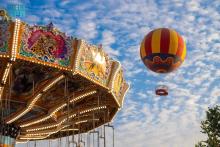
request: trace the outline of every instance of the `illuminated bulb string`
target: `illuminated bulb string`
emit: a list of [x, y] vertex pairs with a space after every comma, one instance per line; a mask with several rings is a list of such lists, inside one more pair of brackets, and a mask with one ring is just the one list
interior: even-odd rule
[[[25, 136], [39, 136], [44, 135], [53, 134], [59, 131], [64, 128], [69, 126], [70, 125], [66, 125], [62, 127], [57, 128], [59, 129], [55, 129], [52, 131], [45, 131], [38, 133], [25, 134], [27, 135]], [[75, 124], [79, 124], [88, 122], [90, 120], [83, 120], [75, 122]], [[94, 121], [98, 121], [100, 119], [93, 119]], [[66, 118], [65, 120], [67, 120]]]
[[10, 63], [8, 63], [4, 72], [2, 80], [2, 84], [5, 84], [9, 74], [9, 72], [11, 68], [12, 64]]
[[10, 71], [12, 64], [10, 63], [8, 63], [3, 74], [2, 80], [1, 84], [2, 82], [3, 86], [0, 87], [0, 100], [1, 98], [3, 93], [4, 87], [4, 85], [5, 85]]
[[[53, 131], [45, 133], [40, 133], [32, 134], [28, 134], [24, 137], [20, 137], [20, 139], [24, 139], [29, 140], [38, 138], [39, 139], [44, 139], [48, 137], [53, 134], [54, 134], [67, 127], [69, 127], [67, 125], [62, 127], [61, 127], [55, 131]], [[42, 136], [42, 138], [40, 137], [41, 135], [45, 135], [47, 136]]]
[[[38, 123], [42, 122], [50, 118], [57, 112], [63, 108], [67, 106], [67, 103], [62, 104], [61, 106], [57, 106], [59, 107], [54, 109], [56, 110], [50, 112], [48, 115], [49, 116], [46, 116], [38, 120], [31, 122], [20, 125], [21, 127], [25, 127]], [[74, 103], [73, 102], [83, 98], [85, 97], [96, 93], [96, 91], [90, 91], [92, 92], [88, 92], [84, 94], [72, 99], [71, 101], [70, 99], [70, 103]]]
[[[35, 128], [29, 129], [28, 128], [27, 132], [32, 132], [36, 131], [43, 130], [59, 126], [63, 124], [63, 123], [67, 121], [67, 118], [63, 118], [65, 119], [62, 119], [56, 124], [46, 126], [42, 127]], [[105, 109], [108, 107], [106, 106], [99, 106], [101, 107], [96, 107], [88, 109], [85, 110], [80, 112], [80, 114], [83, 114], [89, 112], [98, 110]], [[69, 119], [70, 119], [74, 117], [76, 117], [76, 113], [71, 115], [70, 114]]]
[[61, 130], [62, 132], [67, 131], [78, 131], [80, 129], [75, 128], [73, 129], [67, 129]]
[[1, 100], [4, 88], [5, 87], [0, 87], [0, 100]]
[[18, 44], [18, 40], [20, 27], [21, 21], [17, 19], [15, 21], [15, 28], [13, 36], [14, 36], [13, 39], [12, 53], [11, 57], [11, 61], [15, 61], [17, 52]]
[[48, 90], [55, 84], [59, 81], [64, 78], [64, 75], [62, 75], [59, 77], [51, 83], [44, 88], [43, 91], [44, 92], [46, 92]]
[[15, 117], [12, 119], [6, 122], [9, 124], [13, 122], [24, 115], [25, 114], [30, 111], [35, 103], [42, 95], [43, 94], [38, 94], [30, 104], [27, 109], [23, 110], [23, 112], [19, 114]]
[[[13, 122], [15, 121], [30, 111], [38, 100], [42, 95], [42, 93], [39, 94], [32, 100], [28, 103], [28, 107], [22, 111], [14, 117], [7, 121], [8, 124]], [[45, 91], [45, 89], [47, 90], [50, 88], [65, 76], [62, 75], [49, 84], [49, 88], [48, 87], [47, 85], [44, 89]]]

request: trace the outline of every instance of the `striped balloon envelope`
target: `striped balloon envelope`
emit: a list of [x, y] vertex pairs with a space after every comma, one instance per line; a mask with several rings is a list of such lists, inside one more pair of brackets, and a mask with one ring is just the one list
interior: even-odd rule
[[166, 28], [160, 28], [152, 31], [148, 34], [146, 35], [141, 44], [140, 51], [141, 58], [145, 65], [147, 67], [151, 70], [158, 73], [167, 73], [172, 71], [176, 69], [181, 65], [185, 58], [186, 54], [186, 45], [182, 37], [174, 30]]

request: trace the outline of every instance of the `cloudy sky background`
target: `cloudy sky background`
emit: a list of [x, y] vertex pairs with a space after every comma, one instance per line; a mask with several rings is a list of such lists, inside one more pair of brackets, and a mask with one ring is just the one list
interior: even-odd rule
[[[208, 108], [217, 104], [220, 102], [220, 44], [220, 0], [195, 0], [191, 1], [183, 0], [87, 0], [83, 1], [77, 0], [9, 0], [0, 0], [0, 6], [6, 9], [9, 3], [23, 2], [27, 7], [26, 17], [21, 19], [31, 24], [47, 24], [52, 21], [56, 27], [70, 35], [85, 39], [93, 44], [102, 44], [105, 50], [111, 57], [120, 61], [125, 71], [126, 78], [129, 82], [131, 86], [130, 90], [126, 98], [123, 109], [119, 112], [114, 122], [116, 129], [116, 147], [192, 147], [200, 140], [206, 137], [200, 133], [200, 121], [205, 118], [205, 112]], [[147, 70], [140, 59], [139, 52], [140, 43], [145, 35], [150, 31], [159, 27], [165, 27], [172, 28], [179, 32], [186, 41], [188, 50], [186, 59], [182, 66], [176, 71], [170, 74], [164, 75], [160, 75]], [[168, 86], [170, 90], [169, 96], [165, 97], [161, 97], [155, 96], [154, 91], [155, 87], [160, 84], [164, 84]], [[23, 147], [27, 145], [18, 145], [18, 147]]]

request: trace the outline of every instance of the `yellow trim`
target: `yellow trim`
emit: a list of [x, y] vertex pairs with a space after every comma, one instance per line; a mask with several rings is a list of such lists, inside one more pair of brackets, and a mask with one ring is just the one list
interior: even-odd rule
[[141, 58], [144, 58], [146, 55], [145, 47], [146, 35], [141, 44], [140, 50], [141, 56]]
[[170, 31], [170, 39], [169, 50], [169, 54], [176, 55], [176, 54], [178, 47], [178, 36], [176, 32], [177, 31], [172, 30], [168, 30]]
[[77, 71], [79, 66], [79, 61], [80, 63], [79, 59], [81, 52], [81, 46], [83, 46], [85, 42], [84, 40], [78, 40], [78, 41], [75, 53], [75, 62], [73, 66], [73, 70], [76, 71]]
[[186, 56], [186, 51], [187, 53], [186, 49], [187, 51], [186, 46], [185, 40], [184, 42], [184, 46], [183, 51], [181, 57], [181, 58], [183, 62]]
[[154, 31], [152, 35], [152, 43], [151, 41], [152, 45], [151, 43], [152, 47], [152, 53], [160, 53], [160, 47], [161, 33], [162, 29], [158, 29]]
[[110, 92], [118, 106], [119, 107], [121, 107], [120, 103], [114, 93], [114, 84], [116, 77], [118, 73], [121, 69], [121, 65], [120, 62], [116, 61], [115, 62], [116, 66], [115, 64], [116, 67], [114, 67], [114, 70], [113, 70], [111, 75], [110, 82], [109, 86], [111, 90], [110, 91]]
[[119, 108], [121, 107], [119, 102], [112, 89], [110, 92], [113, 97]]
[[51, 67], [56, 68], [61, 70], [72, 71], [74, 71], [72, 69], [68, 67], [68, 68], [61, 66], [57, 64], [49, 63], [39, 60], [35, 59], [37, 58], [24, 57], [19, 55], [18, 57], [17, 55], [17, 59], [20, 59], [31, 62], [42, 65]]

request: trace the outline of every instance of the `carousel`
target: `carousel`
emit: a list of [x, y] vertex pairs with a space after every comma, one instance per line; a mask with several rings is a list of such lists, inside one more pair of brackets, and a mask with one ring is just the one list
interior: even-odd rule
[[[115, 129], [110, 125], [116, 114], [122, 107], [125, 95], [129, 87], [124, 78], [123, 71], [120, 63], [112, 59], [103, 51], [102, 47], [92, 45], [83, 40], [67, 35], [56, 28], [51, 23], [46, 26], [39, 26], [37, 25], [31, 26], [23, 22], [18, 19], [12, 20], [5, 10], [0, 10], [0, 82], [0, 147], [14, 147], [16, 143], [40, 140], [51, 140], [64, 137], [71, 137], [67, 142], [75, 145], [72, 146], [82, 147], [86, 146], [86, 140], [83, 140], [82, 134], [97, 134], [97, 140], [104, 139], [104, 147], [106, 143], [105, 127], [109, 127]], [[89, 143], [87, 139], [87, 147]], [[103, 129], [98, 129], [103, 126]]]

